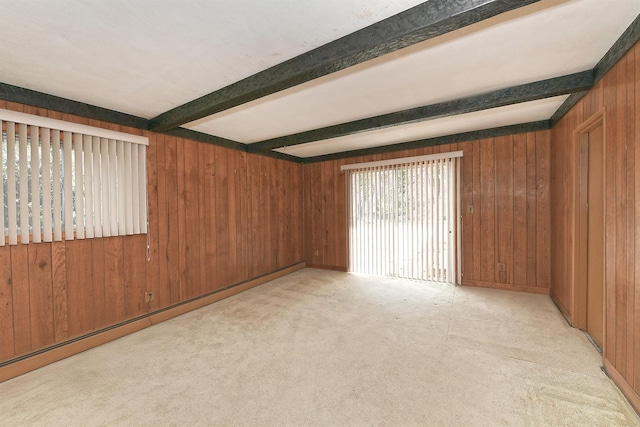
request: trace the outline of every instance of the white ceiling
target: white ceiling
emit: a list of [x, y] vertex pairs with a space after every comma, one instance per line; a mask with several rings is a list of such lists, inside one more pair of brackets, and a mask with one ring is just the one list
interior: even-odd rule
[[501, 15], [447, 35], [418, 44], [359, 65], [194, 122], [184, 127], [246, 143], [250, 143], [363, 118], [488, 92], [494, 90], [592, 69], [627, 27], [640, 12], [640, 1], [616, 0], [551, 0], [538, 3], [525, 8]]
[[151, 118], [163, 112], [400, 12], [421, 3], [421, 0], [267, 0], [0, 0], [0, 81], [6, 83], [147, 118]]
[[[147, 119], [419, 4], [421, 0], [137, 0], [23, 0], [0, 0], [0, 82], [6, 83], [134, 115]], [[489, 92], [498, 89], [592, 69], [640, 12], [640, 0], [544, 0], [303, 84], [184, 125], [190, 129], [248, 144], [276, 137], [378, 115]], [[277, 150], [294, 156], [307, 157], [521, 123], [549, 119], [567, 97], [559, 97], [325, 140]]]
[[436, 137], [518, 124], [548, 119], [562, 104], [569, 95], [555, 97], [454, 116], [387, 128], [375, 131], [360, 133], [278, 149], [276, 151], [304, 158], [340, 152], [407, 142]]

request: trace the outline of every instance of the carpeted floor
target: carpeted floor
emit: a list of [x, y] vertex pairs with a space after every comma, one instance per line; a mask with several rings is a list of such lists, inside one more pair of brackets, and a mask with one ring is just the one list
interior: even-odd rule
[[302, 426], [418, 425], [451, 426], [632, 426], [640, 422], [619, 391], [600, 369], [601, 358], [582, 332], [570, 328], [547, 296], [434, 284], [309, 269], [304, 269], [246, 292], [0, 384], [0, 426], [202, 426], [221, 425], [256, 426], [265, 425]]

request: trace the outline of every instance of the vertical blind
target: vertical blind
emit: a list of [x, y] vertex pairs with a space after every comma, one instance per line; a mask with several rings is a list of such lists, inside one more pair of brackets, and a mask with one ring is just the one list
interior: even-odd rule
[[3, 168], [1, 202], [3, 209], [0, 227], [0, 246], [8, 244], [46, 242], [143, 233], [147, 232], [146, 149], [149, 138], [0, 109], [0, 124], [2, 131], [1, 163]]
[[435, 155], [343, 166], [347, 173], [349, 205], [349, 265], [352, 272], [452, 283], [458, 282], [458, 262], [460, 258], [458, 238], [459, 212], [459, 164], [462, 151]]

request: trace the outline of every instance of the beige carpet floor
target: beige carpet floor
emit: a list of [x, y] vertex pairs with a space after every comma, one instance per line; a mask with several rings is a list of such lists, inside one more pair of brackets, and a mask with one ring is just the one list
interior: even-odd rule
[[0, 384], [0, 426], [276, 426], [365, 426], [372, 425], [405, 426], [625, 426], [640, 425], [638, 418], [612, 382], [600, 371], [600, 356], [581, 331], [570, 328], [547, 296], [304, 269], [246, 292]]

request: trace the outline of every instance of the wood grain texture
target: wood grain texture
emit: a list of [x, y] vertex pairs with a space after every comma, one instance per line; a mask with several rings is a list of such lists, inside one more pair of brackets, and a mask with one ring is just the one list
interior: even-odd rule
[[52, 260], [51, 243], [43, 243], [36, 245], [28, 245], [29, 265], [29, 283], [31, 326], [31, 344], [32, 348], [41, 348], [54, 342], [53, 302], [52, 287], [52, 275], [51, 264]]
[[14, 341], [15, 349], [17, 354], [27, 352], [32, 349], [31, 340], [30, 307], [30, 298], [28, 250], [28, 245], [10, 246], [12, 269], [11, 281], [12, 279]]
[[[347, 206], [345, 174], [340, 172], [339, 165], [460, 150], [464, 152], [462, 163], [462, 203], [464, 219], [462, 241], [463, 263], [463, 284], [546, 293], [549, 287], [547, 270], [549, 265], [549, 209], [546, 201], [539, 208], [535, 202], [542, 196], [548, 197], [549, 177], [548, 158], [540, 160], [541, 165], [537, 167], [536, 150], [542, 155], [549, 156], [549, 130], [529, 134], [487, 139], [400, 152], [307, 164], [303, 166], [305, 259], [313, 266], [345, 271], [348, 267], [347, 244]], [[497, 260], [507, 263], [505, 273], [497, 272]], [[474, 213], [466, 212], [470, 205]], [[546, 226], [546, 231], [537, 229]]]
[[0, 360], [6, 359], [15, 354], [14, 341], [13, 310], [13, 303], [11, 269], [11, 255], [9, 246], [0, 247]]
[[570, 299], [573, 285], [574, 236], [576, 155], [574, 148], [574, 130], [596, 113], [604, 112], [605, 152], [605, 289], [606, 295], [604, 352], [605, 364], [616, 372], [614, 379], [626, 393], [634, 392], [636, 403], [640, 395], [640, 342], [640, 251], [636, 244], [640, 238], [640, 232], [637, 226], [640, 220], [640, 201], [637, 193], [640, 188], [640, 151], [637, 147], [640, 142], [640, 61], [640, 45], [636, 44], [603, 78], [587, 95], [575, 105], [551, 131], [551, 210], [550, 232], [552, 236], [551, 255], [551, 296], [570, 318], [573, 310]]
[[[0, 107], [127, 132], [147, 135], [150, 140], [147, 156], [147, 176], [149, 208], [149, 235], [126, 236], [0, 247], [0, 361], [13, 359], [47, 347], [146, 314], [148, 310], [159, 310], [224, 287], [263, 276], [303, 260], [302, 165], [184, 139], [24, 106], [2, 101]], [[154, 292], [154, 300], [146, 304], [145, 291]], [[265, 217], [265, 203], [269, 205], [269, 216]]]

